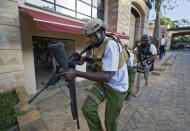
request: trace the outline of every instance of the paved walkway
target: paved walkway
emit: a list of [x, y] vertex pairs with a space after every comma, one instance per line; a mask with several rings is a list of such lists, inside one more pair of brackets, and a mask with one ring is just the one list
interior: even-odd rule
[[[177, 54], [174, 62], [172, 66], [168, 70], [162, 71], [161, 75], [158, 76], [154, 75], [151, 77], [151, 81], [148, 87], [147, 86], [137, 98], [133, 97], [129, 102], [125, 102], [121, 113], [119, 118], [118, 125], [118, 131], [190, 131], [190, 74], [190, 51], [179, 51], [177, 52], [170, 52], [166, 55], [173, 54]], [[72, 120], [70, 110], [69, 99], [69, 95], [68, 91], [66, 87], [59, 88], [51, 87], [40, 95], [34, 102], [42, 117], [45, 121], [50, 131], [77, 131], [76, 122]], [[79, 116], [81, 131], [88, 131], [88, 127], [84, 118], [81, 111], [81, 106], [85, 99], [91, 83], [86, 82], [78, 86], [83, 88], [77, 88], [78, 106], [79, 112]], [[105, 102], [100, 105], [99, 114], [103, 124], [104, 118], [104, 114]], [[161, 64], [161, 61], [158, 61], [157, 64]]]
[[[190, 66], [189, 68], [190, 60], [190, 54], [178, 52], [171, 52], [177, 54], [176, 58], [171, 68], [165, 71], [159, 76], [152, 76], [150, 85], [144, 89], [144, 91], [136, 98], [132, 99], [126, 107], [126, 111], [120, 116], [120, 126], [119, 130], [124, 131], [189, 131], [190, 129], [190, 87]], [[127, 118], [127, 121], [124, 119]]]

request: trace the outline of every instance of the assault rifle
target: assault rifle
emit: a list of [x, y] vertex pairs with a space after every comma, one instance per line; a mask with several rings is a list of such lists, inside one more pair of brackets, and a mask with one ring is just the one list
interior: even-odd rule
[[[144, 66], [146, 69], [148, 65], [152, 64], [153, 64], [153, 61], [150, 61], [144, 62], [145, 58], [146, 59], [148, 58], [146, 57], [141, 53], [137, 54], [139, 55], [139, 59], [140, 63], [141, 66], [138, 66], [137, 71], [137, 72], [144, 73]], [[150, 66], [152, 67], [153, 65]]]
[[[87, 46], [81, 53], [74, 53], [69, 57], [69, 61], [71, 62], [68, 63], [66, 58], [65, 53], [64, 45], [61, 43], [57, 43], [59, 44], [53, 44], [48, 46], [48, 47], [52, 53], [59, 65], [56, 70], [51, 77], [44, 87], [31, 98], [28, 102], [29, 105], [36, 97], [40, 95], [41, 91], [42, 92], [50, 86], [56, 84], [61, 78], [62, 77], [56, 75], [60, 73], [66, 71], [70, 68], [68, 67], [75, 68], [76, 65], [80, 63], [80, 59], [83, 53], [84, 53], [92, 48], [91, 46]], [[78, 130], [80, 128], [79, 124], [78, 113], [77, 106], [76, 95], [75, 84], [75, 80], [66, 80], [67, 86], [69, 90], [70, 94], [70, 103], [73, 120], [76, 120], [77, 122], [77, 126]]]
[[137, 67], [137, 72], [144, 73], [144, 67], [146, 64], [144, 61], [144, 57], [142, 53], [140, 53], [138, 54], [139, 60], [139, 65]]

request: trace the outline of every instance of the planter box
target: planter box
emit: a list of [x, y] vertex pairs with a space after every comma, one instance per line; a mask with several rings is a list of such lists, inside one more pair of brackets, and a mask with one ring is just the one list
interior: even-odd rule
[[29, 99], [29, 97], [24, 87], [19, 87], [15, 88], [9, 88], [4, 90], [3, 92], [7, 92], [16, 91], [17, 95], [19, 99], [19, 103], [16, 105], [15, 106], [15, 112], [22, 115], [17, 115], [18, 126], [19, 126], [20, 131], [48, 131], [47, 125], [45, 123], [42, 119], [39, 113], [34, 104], [27, 104], [27, 102]]

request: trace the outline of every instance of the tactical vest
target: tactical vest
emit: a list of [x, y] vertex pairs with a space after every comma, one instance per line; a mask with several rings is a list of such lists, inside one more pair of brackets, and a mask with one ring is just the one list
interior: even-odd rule
[[[152, 70], [153, 70], [153, 66], [154, 60], [148, 61], [146, 63], [142, 62], [146, 59], [150, 58], [152, 56], [152, 52], [151, 54], [150, 48], [151, 44], [148, 43], [144, 48], [141, 46], [141, 44], [137, 46], [137, 50], [139, 54], [138, 57], [138, 62], [139, 60], [137, 71], [141, 73], [144, 73], [144, 68], [145, 64], [150, 65], [151, 65]], [[143, 55], [143, 59], [142, 57]]]
[[147, 59], [151, 57], [152, 55], [151, 50], [150, 52], [150, 48], [151, 44], [147, 43], [149, 44], [145, 44], [147, 45], [143, 48], [141, 44], [137, 46], [137, 51], [141, 54], [143, 55], [144, 59]]
[[[95, 61], [92, 65], [92, 67], [91, 65], [92, 71], [96, 72], [100, 72], [104, 71], [102, 69], [102, 58], [104, 57], [104, 53], [107, 43], [108, 45], [109, 40], [114, 40], [111, 38], [109, 38], [105, 40], [104, 43], [97, 48], [93, 48], [92, 51]], [[118, 69], [119, 69], [125, 64], [128, 59], [129, 59], [130, 55], [128, 51], [129, 50], [126, 50], [124, 45], [120, 42], [118, 42], [116, 43], [121, 45], [122, 49], [122, 50], [119, 55], [119, 60]], [[118, 46], [119, 49], [119, 45]]]

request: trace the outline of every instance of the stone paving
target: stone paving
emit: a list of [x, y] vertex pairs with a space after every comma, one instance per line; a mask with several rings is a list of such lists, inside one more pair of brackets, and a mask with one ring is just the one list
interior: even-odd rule
[[[176, 58], [172, 66], [167, 70], [161, 73], [161, 76], [151, 76], [151, 82], [148, 87], [146, 87], [143, 91], [137, 98], [133, 98], [128, 104], [125, 111], [126, 116], [120, 115], [120, 126], [119, 130], [124, 131], [190, 131], [190, 102], [189, 104], [190, 98], [190, 87], [189, 89], [190, 81], [190, 75], [189, 77], [190, 69], [189, 65], [190, 63], [190, 54], [183, 53], [177, 52]], [[124, 119], [127, 118], [127, 121]]]
[[[122, 111], [118, 120], [118, 131], [190, 131], [190, 79], [190, 51], [186, 51], [168, 52], [167, 55], [172, 54], [176, 54], [176, 57], [172, 66], [166, 70], [163, 70], [160, 75], [152, 75], [151, 80], [149, 83], [149, 86], [145, 87], [142, 92], [138, 97], [133, 97], [129, 102], [125, 102]], [[34, 102], [41, 115], [42, 119], [46, 122], [50, 131], [77, 131], [76, 122], [72, 119], [70, 110], [69, 97], [68, 89], [64, 86], [61, 88], [57, 87], [51, 87], [41, 94]], [[92, 83], [87, 81], [81, 85], [77, 85], [82, 88], [77, 88], [77, 96], [78, 104], [79, 116], [81, 131], [88, 131], [87, 124], [82, 114], [81, 109], [82, 104], [84, 101]], [[104, 114], [105, 102], [100, 104], [99, 111], [99, 115], [101, 119], [102, 123], [104, 123]]]

